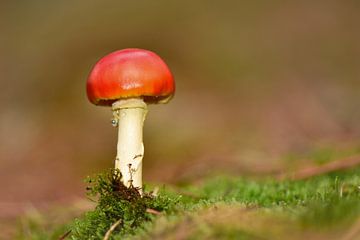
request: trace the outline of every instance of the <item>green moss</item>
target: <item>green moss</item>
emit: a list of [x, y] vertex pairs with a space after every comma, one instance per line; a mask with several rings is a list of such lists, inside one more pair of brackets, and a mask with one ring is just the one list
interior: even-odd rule
[[145, 223], [153, 219], [153, 215], [146, 210], [150, 209], [161, 212], [166, 212], [171, 208], [170, 205], [175, 204], [176, 199], [171, 199], [162, 195], [157, 197], [153, 196], [151, 192], [150, 193], [144, 192], [142, 197], [137, 189], [131, 186], [128, 188], [122, 184], [120, 172], [112, 170], [108, 173], [96, 176], [95, 179], [87, 178], [89, 185], [87, 188], [89, 197], [97, 199], [97, 205], [95, 210], [88, 212], [81, 218], [75, 220], [74, 224], [70, 227], [71, 233], [71, 239], [102, 239], [112, 225], [119, 220], [122, 222], [113, 231], [110, 239], [114, 239], [114, 235], [121, 236], [132, 235], [136, 233], [138, 229], [143, 227]]
[[194, 194], [201, 196], [200, 200], [193, 200], [192, 204], [184, 203], [190, 209], [195, 205], [199, 205], [204, 206], [208, 204], [223, 201], [227, 203], [243, 203], [250, 207], [266, 208], [274, 211], [279, 211], [286, 212], [289, 216], [297, 219], [303, 223], [303, 225], [326, 226], [330, 227], [341, 222], [353, 219], [360, 214], [360, 169], [356, 169], [345, 172], [340, 172], [316, 177], [308, 180], [298, 181], [285, 181], [281, 182], [270, 179], [266, 180], [252, 180], [240, 178], [220, 177], [213, 178], [205, 182], [199, 187], [193, 187], [189, 186], [187, 190]]
[[68, 231], [68, 225], [65, 225], [61, 224], [52, 226], [48, 226], [44, 224], [43, 220], [38, 219], [34, 219], [31, 215], [27, 217], [23, 217], [20, 224], [19, 225], [19, 230], [16, 235], [14, 239], [24, 240], [31, 239], [38, 240], [59, 239], [59, 236], [61, 236], [66, 232]]
[[[102, 239], [111, 226], [117, 221], [121, 220], [120, 224], [112, 233], [110, 239], [125, 239], [133, 237], [151, 239], [159, 236], [156, 229], [161, 227], [160, 236], [171, 236], [176, 232], [188, 232], [189, 239], [202, 239], [206, 237], [210, 239], [269, 239], [262, 233], [271, 234], [265, 228], [260, 231], [252, 229], [253, 225], [238, 225], [235, 221], [251, 221], [258, 222], [260, 216], [265, 216], [272, 226], [265, 225], [258, 227], [278, 229], [274, 236], [286, 228], [289, 222], [298, 229], [307, 230], [311, 229], [324, 230], [338, 228], [350, 223], [360, 216], [360, 168], [344, 172], [338, 172], [300, 181], [277, 181], [273, 179], [254, 180], [240, 177], [218, 176], [207, 179], [197, 186], [189, 185], [178, 188], [162, 189], [157, 197], [145, 192], [142, 198], [135, 187], [126, 188], [120, 181], [120, 173], [113, 171], [99, 175], [92, 180], [88, 179], [89, 186], [88, 190], [90, 198], [97, 203], [96, 208], [70, 224], [53, 229], [56, 233], [45, 234], [46, 230], [38, 225], [40, 224], [31, 223], [31, 233], [20, 239], [58, 239], [59, 228], [64, 234], [67, 230], [71, 230], [71, 234], [65, 239]], [[257, 213], [244, 220], [235, 220], [239, 211], [235, 211], [231, 218], [211, 223], [211, 219], [204, 220], [200, 213], [219, 204], [232, 208], [236, 205]], [[146, 209], [153, 209], [162, 213], [160, 217], [147, 212]], [[192, 216], [189, 224], [188, 213]], [[215, 213], [221, 216], [222, 211]], [[186, 230], [190, 227], [191, 231]]]
[[280, 182], [272, 179], [264, 180], [250, 180], [241, 178], [217, 177], [211, 179], [207, 181], [201, 186], [197, 188], [191, 187], [188, 190], [195, 194], [201, 196], [201, 200], [214, 201], [233, 201], [240, 202], [251, 205], [255, 205], [263, 207], [280, 206], [305, 206], [315, 201], [326, 202], [330, 199], [338, 198], [344, 201], [350, 198], [360, 197], [357, 186], [360, 186], [360, 180], [359, 169], [345, 174], [341, 173], [325, 175], [304, 181], [284, 181]]

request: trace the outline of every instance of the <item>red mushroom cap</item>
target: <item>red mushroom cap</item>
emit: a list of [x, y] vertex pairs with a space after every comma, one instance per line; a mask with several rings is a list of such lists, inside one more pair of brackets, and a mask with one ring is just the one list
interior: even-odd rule
[[173, 76], [165, 62], [156, 54], [148, 50], [136, 49], [125, 49], [113, 52], [100, 59], [95, 65], [90, 74], [87, 80], [87, 95], [89, 100], [96, 105], [103, 105], [107, 106], [120, 99], [135, 98], [143, 98], [145, 102], [156, 103], [160, 102], [165, 103], [170, 99], [174, 93], [175, 89], [175, 85]]

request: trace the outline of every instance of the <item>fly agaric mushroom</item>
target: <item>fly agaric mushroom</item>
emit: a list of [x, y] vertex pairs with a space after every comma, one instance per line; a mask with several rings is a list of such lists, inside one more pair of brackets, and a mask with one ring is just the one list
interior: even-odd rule
[[99, 60], [93, 68], [87, 80], [87, 94], [89, 101], [96, 105], [112, 106], [113, 115], [112, 124], [118, 127], [118, 133], [117, 154], [115, 162], [115, 169], [119, 169], [122, 175], [122, 180], [125, 186], [129, 187], [132, 186], [138, 188], [141, 193], [142, 185], [142, 161], [144, 153], [143, 138], [143, 125], [147, 111], [147, 103], [167, 103], [173, 95], [175, 90], [175, 85], [173, 76], [165, 62], [156, 54], [148, 50], [136, 49], [123, 49], [109, 54]]

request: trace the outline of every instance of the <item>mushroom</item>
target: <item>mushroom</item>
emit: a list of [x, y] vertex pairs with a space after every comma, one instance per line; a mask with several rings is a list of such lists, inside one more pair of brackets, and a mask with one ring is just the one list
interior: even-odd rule
[[100, 59], [93, 68], [87, 80], [87, 94], [89, 101], [96, 105], [112, 106], [113, 117], [112, 124], [118, 127], [118, 132], [117, 155], [115, 161], [115, 169], [119, 169], [122, 175], [122, 181], [126, 187], [132, 186], [142, 191], [142, 160], [144, 155], [143, 136], [143, 125], [147, 112], [147, 104], [152, 103], [167, 103], [173, 96], [175, 89], [175, 85], [173, 76], [165, 62], [155, 53], [147, 50], [133, 48], [120, 50], [111, 53]]

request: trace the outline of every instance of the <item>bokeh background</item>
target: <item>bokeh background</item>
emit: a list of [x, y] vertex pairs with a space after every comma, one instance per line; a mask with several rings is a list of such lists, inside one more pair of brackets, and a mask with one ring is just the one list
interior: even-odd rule
[[88, 73], [99, 58], [115, 50], [132, 47], [148, 49], [158, 53], [168, 64], [176, 77], [177, 93], [168, 105], [152, 105], [145, 124], [145, 141], [144, 176], [145, 182], [168, 184], [196, 180], [214, 171], [235, 174], [269, 174], [304, 165], [308, 156], [317, 151], [341, 151], [348, 149], [359, 149], [360, 121], [360, 1], [201, 1], [139, 0], [135, 1], [111, 0], [33, 1], [0, 0], [0, 190], [0, 218], [5, 219], [22, 214], [29, 206], [38, 207], [53, 203], [65, 203], [84, 197], [84, 177], [113, 167], [116, 148], [117, 132], [110, 124], [111, 113], [110, 108], [94, 106], [87, 101], [85, 84]]

